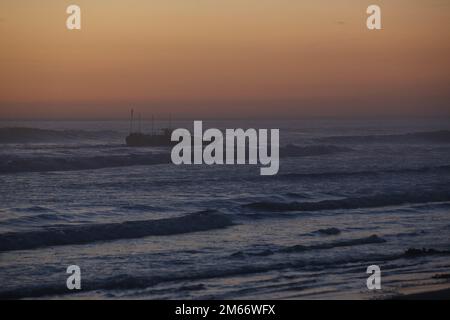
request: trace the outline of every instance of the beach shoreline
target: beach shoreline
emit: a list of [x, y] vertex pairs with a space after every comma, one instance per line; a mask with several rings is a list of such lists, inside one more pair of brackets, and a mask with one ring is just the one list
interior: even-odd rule
[[417, 290], [411, 292], [407, 292], [393, 297], [389, 300], [450, 300], [450, 284], [444, 286], [440, 285], [439, 287], [434, 286], [427, 289]]

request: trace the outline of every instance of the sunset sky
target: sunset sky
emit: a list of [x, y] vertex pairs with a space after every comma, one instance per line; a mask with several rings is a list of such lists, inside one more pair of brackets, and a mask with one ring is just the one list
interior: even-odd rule
[[[450, 0], [444, 0], [307, 0], [76, 0], [72, 1], [50, 0], [1, 0], [0, 5], [0, 119], [71, 119], [126, 118], [132, 106], [146, 117], [153, 115], [165, 116], [170, 113], [181, 118], [203, 117], [208, 118], [333, 116], [346, 115], [450, 115]], [[381, 5], [383, 31], [366, 30], [366, 7], [371, 4]], [[66, 30], [66, 7], [71, 4], [80, 5], [82, 12], [82, 31]]]

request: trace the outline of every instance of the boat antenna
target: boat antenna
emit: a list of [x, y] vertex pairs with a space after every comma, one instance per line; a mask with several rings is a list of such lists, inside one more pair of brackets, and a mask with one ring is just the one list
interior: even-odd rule
[[130, 134], [132, 133], [133, 127], [133, 117], [134, 111], [132, 107], [131, 111], [130, 122]]

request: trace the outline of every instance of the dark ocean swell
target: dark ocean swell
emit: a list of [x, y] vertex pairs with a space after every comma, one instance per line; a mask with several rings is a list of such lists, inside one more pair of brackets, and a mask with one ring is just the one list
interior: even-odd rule
[[443, 165], [441, 166], [429, 166], [414, 168], [383, 169], [377, 170], [346, 171], [325, 172], [313, 173], [293, 173], [279, 174], [272, 177], [273, 179], [290, 180], [295, 180], [313, 178], [326, 179], [354, 177], [358, 178], [366, 176], [376, 176], [384, 174], [450, 174], [450, 165]]
[[[105, 168], [121, 167], [143, 165], [167, 164], [171, 163], [170, 150], [163, 150], [163, 152], [134, 153], [118, 155], [80, 156], [43, 156], [21, 157], [5, 155], [0, 158], [0, 174], [9, 174], [25, 172], [40, 172], [63, 171], [89, 170]], [[280, 157], [300, 157], [324, 155], [350, 151], [351, 149], [341, 147], [325, 146], [320, 145], [300, 147], [291, 145], [280, 148]], [[70, 149], [70, 145], [64, 147]], [[91, 149], [97, 146], [90, 146]], [[130, 152], [131, 148], [125, 151]]]
[[313, 156], [330, 155], [340, 153], [353, 151], [353, 149], [347, 147], [328, 145], [317, 145], [299, 146], [292, 144], [280, 147], [279, 153], [281, 158], [294, 157], [302, 157]]
[[94, 169], [120, 167], [142, 165], [146, 165], [165, 164], [170, 162], [170, 154], [164, 154], [150, 153], [148, 154], [112, 155], [106, 156], [80, 157], [47, 157], [19, 158], [3, 159], [0, 163], [0, 173], [8, 173], [6, 174], [25, 172], [40, 172], [63, 171], [89, 170]]
[[214, 211], [203, 211], [179, 217], [155, 220], [131, 221], [120, 223], [97, 224], [54, 227], [49, 227], [43, 230], [36, 231], [18, 232], [0, 234], [0, 251], [25, 250], [53, 246], [83, 244], [101, 241], [106, 241], [123, 239], [140, 238], [150, 236], [163, 236], [187, 233], [225, 228], [234, 224], [228, 216]]
[[315, 202], [279, 202], [269, 201], [255, 202], [243, 205], [244, 208], [258, 211], [275, 212], [297, 211], [298, 212], [308, 212], [328, 210], [342, 210], [366, 208], [373, 208], [389, 206], [435, 202], [441, 202], [450, 201], [450, 193], [447, 189], [441, 192], [438, 191], [434, 192], [419, 191], [394, 194], [382, 194], [371, 196], [348, 198], [333, 200], [326, 200]]
[[54, 130], [23, 127], [5, 127], [0, 129], [0, 143], [8, 144], [13, 143], [31, 143], [54, 142], [76, 141], [84, 139], [93, 140], [98, 140], [113, 137], [118, 137], [120, 134], [114, 131], [95, 131], [73, 130]]
[[376, 143], [443, 143], [445, 144], [450, 143], [450, 131], [446, 130], [438, 130], [440, 131], [421, 132], [417, 132], [402, 134], [380, 135], [354, 136], [336, 136], [321, 138], [320, 141], [331, 143], [353, 143], [357, 144]]

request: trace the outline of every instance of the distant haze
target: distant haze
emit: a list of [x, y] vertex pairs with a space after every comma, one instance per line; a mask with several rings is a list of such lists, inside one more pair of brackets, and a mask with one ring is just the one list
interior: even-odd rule
[[375, 2], [382, 7], [382, 31], [366, 30], [366, 7], [374, 2], [357, 0], [312, 0], [308, 1], [292, 0], [127, 0], [76, 0], [82, 11], [82, 31], [70, 31], [65, 28], [66, 7], [73, 2], [52, 0], [32, 1], [2, 0], [0, 4], [0, 119], [40, 118], [53, 119], [127, 118], [131, 106], [144, 117], [172, 115], [179, 118], [238, 118], [370, 115], [402, 115], [413, 116], [450, 115], [450, 0], [379, 0]]

